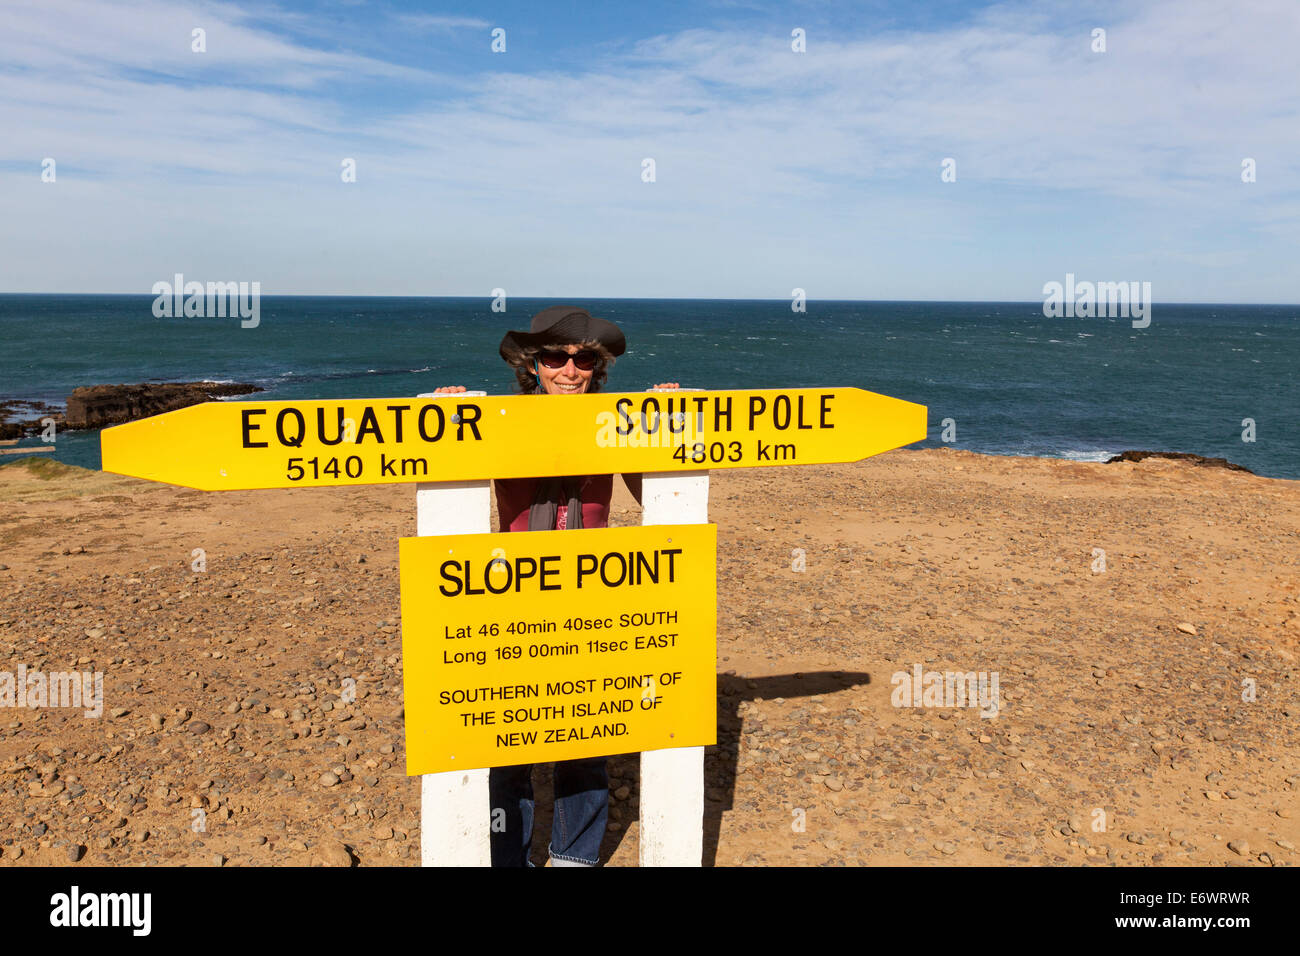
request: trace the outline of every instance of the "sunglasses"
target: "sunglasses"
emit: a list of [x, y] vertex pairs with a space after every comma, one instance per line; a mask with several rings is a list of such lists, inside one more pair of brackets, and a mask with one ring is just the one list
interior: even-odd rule
[[589, 350], [584, 350], [572, 355], [564, 351], [544, 350], [539, 353], [538, 357], [541, 363], [550, 369], [558, 369], [563, 368], [571, 358], [578, 370], [589, 371], [595, 368], [599, 357], [596, 352]]

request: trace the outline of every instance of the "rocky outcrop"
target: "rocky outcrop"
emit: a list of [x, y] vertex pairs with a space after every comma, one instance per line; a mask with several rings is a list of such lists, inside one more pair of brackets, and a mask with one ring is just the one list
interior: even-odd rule
[[68, 428], [97, 428], [141, 419], [227, 396], [247, 394], [263, 390], [256, 386], [238, 383], [195, 382], [191, 383], [152, 383], [129, 385], [102, 385], [78, 388], [68, 397], [65, 417]]
[[1138, 462], [1147, 458], [1159, 458], [1189, 461], [1198, 466], [1211, 467], [1217, 467], [1254, 474], [1247, 468], [1230, 462], [1223, 458], [1209, 458], [1191, 453], [1145, 451], [1130, 450], [1108, 459], [1106, 464], [1124, 461], [1131, 462]]
[[56, 429], [60, 430], [64, 427], [63, 413], [54, 407], [39, 401], [15, 400], [0, 401], [0, 441], [14, 441], [28, 435], [39, 434], [43, 427], [40, 421], [47, 417], [54, 419]]

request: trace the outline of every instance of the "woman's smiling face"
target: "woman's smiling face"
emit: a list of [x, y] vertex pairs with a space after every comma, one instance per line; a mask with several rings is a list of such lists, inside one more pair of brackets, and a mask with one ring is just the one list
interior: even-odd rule
[[[578, 368], [573, 361], [569, 361], [562, 368], [552, 369], [537, 361], [536, 368], [543, 391], [548, 394], [581, 394], [586, 392], [594, 375], [595, 369], [585, 371]], [[570, 344], [556, 347], [555, 351], [564, 351], [572, 356], [583, 350], [579, 345]]]

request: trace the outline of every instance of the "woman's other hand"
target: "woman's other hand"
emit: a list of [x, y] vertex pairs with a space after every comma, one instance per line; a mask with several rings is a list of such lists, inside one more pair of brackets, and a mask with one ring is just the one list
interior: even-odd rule
[[680, 389], [679, 383], [673, 383], [663, 383], [651, 386], [655, 389]]
[[444, 386], [435, 389], [433, 394], [464, 393], [467, 389], [463, 386]]

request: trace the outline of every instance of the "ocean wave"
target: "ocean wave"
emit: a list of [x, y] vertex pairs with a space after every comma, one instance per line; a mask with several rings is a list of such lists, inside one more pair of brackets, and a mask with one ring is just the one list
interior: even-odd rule
[[1084, 462], [1105, 462], [1118, 453], [1109, 451], [1097, 450], [1066, 449], [1050, 457], [1057, 457], [1068, 460]]
[[1052, 460], [1066, 460], [1084, 463], [1104, 463], [1118, 453], [1092, 449], [1047, 449], [1025, 444], [992, 444], [967, 448], [975, 453], [998, 456], [1038, 458]]
[[372, 375], [405, 375], [426, 373], [432, 371], [432, 367], [415, 368], [404, 367], [400, 368], [368, 368], [364, 370], [323, 372], [313, 374], [291, 371], [281, 371], [273, 374], [242, 379], [255, 384], [273, 387], [291, 380], [295, 384], [306, 384], [318, 382], [365, 378]]

